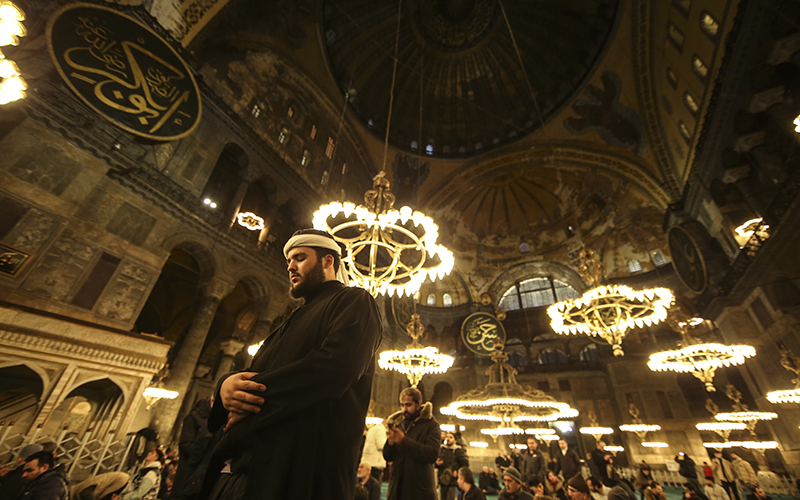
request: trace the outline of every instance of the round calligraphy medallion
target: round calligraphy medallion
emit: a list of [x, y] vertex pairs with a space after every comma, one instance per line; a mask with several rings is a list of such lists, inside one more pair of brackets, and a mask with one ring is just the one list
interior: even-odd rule
[[668, 245], [673, 266], [680, 280], [692, 291], [699, 294], [703, 292], [707, 285], [707, 271], [705, 261], [699, 248], [692, 237], [685, 229], [680, 226], [671, 226], [668, 231]]
[[184, 137], [193, 131], [199, 122], [202, 110], [200, 93], [191, 71], [175, 50], [144, 24], [111, 8], [91, 4], [75, 3], [66, 6], [55, 12], [48, 22], [47, 31], [48, 47], [56, 68], [69, 87], [92, 109], [117, 126], [131, 133], [152, 139], [167, 141]]
[[465, 319], [461, 327], [462, 339], [466, 346], [473, 352], [479, 355], [485, 356], [489, 356], [494, 352], [495, 342], [498, 341], [504, 343], [506, 336], [503, 325], [494, 315], [484, 312], [478, 312], [472, 314]]

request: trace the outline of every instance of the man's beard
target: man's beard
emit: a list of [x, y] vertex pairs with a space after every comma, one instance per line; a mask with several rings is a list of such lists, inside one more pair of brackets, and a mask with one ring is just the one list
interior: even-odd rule
[[291, 297], [296, 299], [305, 297], [325, 281], [325, 277], [322, 265], [322, 261], [318, 260], [317, 264], [304, 276], [301, 275], [302, 281], [295, 286], [290, 285], [289, 293]]

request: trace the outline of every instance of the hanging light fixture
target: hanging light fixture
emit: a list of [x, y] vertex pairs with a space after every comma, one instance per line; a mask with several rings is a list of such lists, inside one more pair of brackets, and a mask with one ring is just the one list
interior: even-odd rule
[[390, 184], [381, 171], [374, 179], [373, 189], [367, 191], [365, 195], [366, 206], [335, 202], [320, 207], [313, 215], [313, 228], [328, 232], [335, 240], [344, 245], [345, 249], [342, 259], [347, 268], [349, 278], [354, 284], [367, 290], [374, 296], [381, 294], [411, 296], [418, 291], [427, 277], [434, 281], [450, 274], [454, 264], [452, 251], [437, 243], [438, 227], [431, 218], [406, 206], [398, 210], [393, 208], [395, 197], [390, 191]]
[[703, 382], [707, 391], [712, 392], [716, 391], [713, 384], [715, 372], [718, 368], [744, 364], [746, 358], [753, 357], [757, 353], [753, 347], [745, 345], [725, 345], [717, 343], [702, 343], [689, 334], [689, 329], [703, 323], [703, 318], [693, 318], [689, 319], [670, 321], [674, 329], [682, 335], [682, 341], [679, 345], [679, 349], [659, 352], [652, 354], [647, 365], [652, 371], [673, 371], [681, 373], [690, 373]]
[[424, 347], [418, 342], [424, 332], [424, 328], [419, 319], [419, 315], [414, 313], [411, 320], [407, 326], [407, 332], [413, 340], [404, 351], [394, 350], [380, 352], [378, 363], [380, 368], [388, 370], [395, 370], [406, 375], [410, 383], [415, 388], [425, 374], [445, 373], [452, 365], [455, 359], [448, 355], [438, 353], [438, 349], [434, 347]]
[[707, 448], [717, 449], [736, 448], [741, 448], [757, 450], [772, 449], [777, 449], [779, 445], [776, 441], [729, 441], [724, 443], [714, 442], [704, 442], [703, 446]]
[[655, 424], [646, 424], [641, 420], [639, 411], [635, 404], [631, 403], [630, 402], [628, 412], [632, 419], [633, 423], [620, 425], [619, 428], [622, 431], [635, 433], [642, 441], [644, 446], [644, 439], [648, 432], [659, 431], [661, 427]]
[[481, 420], [500, 423], [500, 427], [517, 427], [520, 422], [542, 422], [575, 417], [579, 414], [566, 403], [560, 402], [541, 391], [522, 387], [515, 379], [516, 369], [507, 364], [508, 355], [503, 351], [504, 343], [496, 338], [492, 355], [493, 364], [487, 371], [490, 381], [483, 387], [477, 388], [458, 398], [449, 405], [440, 409], [440, 413], [466, 420]]
[[608, 427], [603, 427], [598, 424], [596, 415], [594, 411], [590, 411], [587, 415], [590, 425], [586, 427], [579, 428], [579, 433], [586, 435], [592, 435], [597, 442], [604, 435], [613, 433], [615, 429]]
[[[18, 67], [13, 61], [5, 58], [4, 54], [0, 51], [0, 106], [26, 97], [27, 84], [22, 77]], [[26, 36], [27, 32], [22, 22], [26, 19], [24, 12], [12, 2], [2, 1], [0, 5], [0, 46], [18, 45], [20, 37]]]
[[726, 396], [733, 401], [733, 412], [728, 412], [716, 413], [715, 419], [719, 421], [736, 422], [744, 422], [748, 431], [755, 437], [755, 428], [760, 420], [771, 420], [777, 418], [777, 414], [773, 412], [750, 411], [748, 407], [741, 402], [742, 394], [731, 384], [727, 384], [726, 389]]
[[696, 424], [696, 428], [700, 431], [709, 431], [714, 432], [721, 436], [726, 441], [728, 440], [732, 431], [737, 430], [745, 430], [748, 426], [742, 422], [730, 422], [720, 421], [718, 422], [705, 422]]
[[766, 396], [768, 401], [775, 404], [788, 403], [800, 403], [800, 359], [796, 356], [788, 349], [783, 345], [780, 346], [781, 358], [781, 365], [788, 371], [792, 373], [795, 377], [790, 381], [796, 386], [792, 389], [775, 391], [768, 392]]
[[642, 447], [651, 448], [664, 448], [669, 447], [669, 444], [665, 442], [655, 441], [645, 441], [641, 442]]
[[149, 410], [156, 403], [162, 399], [176, 399], [180, 392], [164, 389], [165, 388], [151, 386], [146, 388], [142, 394], [146, 403], [146, 409]]
[[605, 278], [604, 265], [595, 259], [592, 250], [584, 247], [580, 253], [580, 263], [578, 271], [583, 280], [592, 288], [577, 299], [570, 299], [553, 304], [546, 310], [551, 319], [551, 327], [557, 334], [584, 334], [599, 336], [612, 345], [615, 357], [625, 355], [620, 345], [629, 330], [657, 324], [667, 318], [667, 311], [674, 300], [673, 292], [665, 288], [654, 288], [637, 291], [625, 285], [601, 285]]

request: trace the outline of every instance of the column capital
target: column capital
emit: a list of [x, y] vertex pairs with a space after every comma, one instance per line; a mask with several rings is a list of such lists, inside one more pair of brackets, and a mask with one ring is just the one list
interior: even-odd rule
[[230, 339], [220, 342], [220, 349], [225, 356], [235, 356], [244, 347], [244, 343], [235, 339]]
[[204, 298], [213, 298], [220, 301], [233, 291], [236, 285], [219, 279], [215, 279], [202, 284], [201, 285], [202, 293]]

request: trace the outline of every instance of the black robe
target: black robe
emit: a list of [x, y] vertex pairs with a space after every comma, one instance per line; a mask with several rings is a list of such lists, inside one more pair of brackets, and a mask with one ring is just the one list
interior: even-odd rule
[[[259, 372], [252, 380], [264, 384], [267, 390], [257, 394], [265, 399], [260, 412], [249, 416], [224, 433], [209, 467], [201, 498], [207, 498], [226, 459], [232, 459], [232, 473], [247, 475], [246, 499], [251, 500], [300, 500], [349, 499], [354, 495], [360, 441], [369, 404], [375, 365], [375, 353], [381, 340], [382, 322], [376, 301], [363, 289], [346, 287], [337, 280], [324, 283], [276, 330], [266, 340], [247, 371]], [[219, 395], [220, 380], [209, 420], [209, 430], [213, 431], [225, 424], [227, 415]]]

